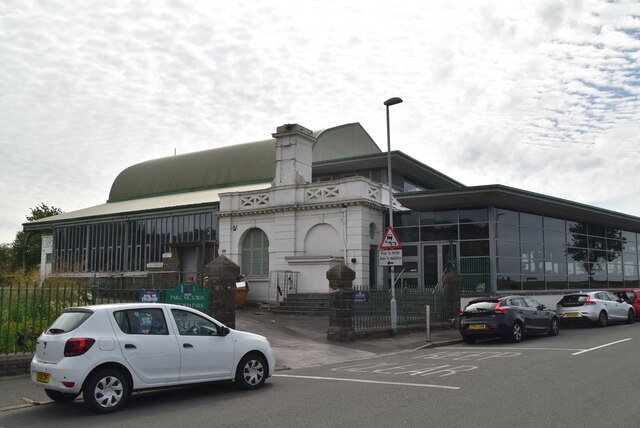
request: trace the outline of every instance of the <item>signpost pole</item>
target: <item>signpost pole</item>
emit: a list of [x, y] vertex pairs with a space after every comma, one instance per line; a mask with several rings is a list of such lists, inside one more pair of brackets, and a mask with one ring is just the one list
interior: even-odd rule
[[[389, 224], [392, 229], [393, 227], [392, 188], [393, 190], [392, 179], [390, 144], [389, 106], [401, 103], [403, 100], [397, 97], [394, 97], [384, 102], [386, 109], [387, 141], [388, 144], [387, 157], [388, 187], [389, 195], [388, 199], [389, 205]], [[391, 328], [393, 337], [397, 335], [397, 305], [395, 295], [395, 279], [394, 266], [390, 266], [391, 294], [391, 302], [390, 306], [391, 318]]]

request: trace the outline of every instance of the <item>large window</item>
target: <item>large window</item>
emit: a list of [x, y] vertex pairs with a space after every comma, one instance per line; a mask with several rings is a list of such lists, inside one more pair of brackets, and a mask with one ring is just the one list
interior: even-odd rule
[[173, 244], [198, 244], [203, 240], [216, 241], [217, 217], [211, 212], [141, 219], [105, 222], [71, 226], [57, 227], [54, 232], [54, 260], [56, 272], [112, 272], [145, 271], [149, 262], [162, 262], [162, 254], [169, 251]]
[[247, 232], [242, 241], [242, 272], [246, 274], [250, 277], [268, 277], [269, 273], [269, 242], [265, 233], [257, 227]]

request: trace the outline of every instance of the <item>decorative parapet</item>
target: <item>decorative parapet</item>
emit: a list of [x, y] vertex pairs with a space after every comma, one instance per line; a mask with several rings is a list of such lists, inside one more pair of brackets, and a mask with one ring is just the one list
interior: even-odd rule
[[[382, 209], [388, 204], [388, 193], [387, 188], [364, 177], [350, 177], [344, 179], [333, 181], [290, 186], [278, 186], [267, 189], [253, 191], [226, 193], [220, 194], [220, 216], [241, 214], [246, 213], [267, 212], [276, 210], [301, 209], [311, 209], [336, 205], [350, 204], [367, 204]], [[394, 200], [394, 208], [404, 209]]]
[[240, 197], [240, 209], [256, 209], [268, 207], [270, 199], [268, 193], [263, 193], [259, 194], [252, 194]]

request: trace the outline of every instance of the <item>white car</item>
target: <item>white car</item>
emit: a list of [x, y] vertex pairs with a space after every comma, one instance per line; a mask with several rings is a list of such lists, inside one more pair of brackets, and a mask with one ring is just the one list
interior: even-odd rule
[[561, 322], [576, 322], [582, 320], [586, 320], [591, 321], [602, 327], [606, 326], [610, 322], [622, 322], [633, 323], [635, 320], [635, 312], [633, 307], [617, 296], [607, 291], [591, 291], [587, 292], [579, 292], [566, 295], [557, 303], [556, 314]]
[[262, 386], [266, 378], [272, 375], [275, 367], [275, 358], [268, 340], [262, 336], [229, 328], [203, 313], [191, 308], [176, 305], [153, 303], [126, 303], [67, 308], [61, 315], [37, 340], [36, 351], [31, 363], [31, 378], [36, 385], [43, 387], [50, 398], [57, 402], [71, 402], [82, 392], [85, 403], [98, 414], [112, 412], [122, 407], [131, 393], [140, 390], [222, 380], [232, 380], [243, 389], [254, 389]]

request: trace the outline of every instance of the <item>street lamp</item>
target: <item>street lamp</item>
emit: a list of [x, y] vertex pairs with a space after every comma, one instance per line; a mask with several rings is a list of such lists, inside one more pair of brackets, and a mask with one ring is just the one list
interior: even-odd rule
[[[404, 102], [400, 97], [394, 97], [385, 101], [384, 104], [386, 107], [387, 140], [388, 145], [387, 158], [388, 181], [389, 193], [388, 201], [389, 209], [389, 224], [392, 229], [393, 227], [392, 189], [391, 151], [390, 146], [390, 136], [389, 113], [389, 107]], [[392, 335], [397, 335], [397, 305], [395, 297], [395, 282], [394, 267], [390, 265], [391, 295], [391, 301], [390, 305], [391, 315], [391, 323]]]

